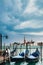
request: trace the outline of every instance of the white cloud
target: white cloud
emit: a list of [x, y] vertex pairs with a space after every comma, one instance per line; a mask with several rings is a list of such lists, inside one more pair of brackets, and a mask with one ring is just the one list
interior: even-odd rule
[[23, 13], [24, 16], [29, 14], [33, 13], [38, 16], [39, 16], [43, 15], [43, 9], [39, 9], [37, 5], [36, 6], [36, 1], [38, 0], [30, 0], [30, 1], [27, 6]]
[[20, 34], [22, 34], [33, 35], [37, 35], [42, 36], [43, 35], [43, 31], [39, 32], [25, 32]]
[[4, 4], [7, 6], [4, 7], [12, 7], [13, 3], [12, 5], [12, 0], [4, 0]]
[[[15, 17], [16, 13], [17, 15], [20, 14], [22, 11], [21, 12], [22, 8], [22, 5], [21, 0], [5, 0], [3, 1], [3, 5], [4, 7], [2, 8], [6, 10], [1, 12], [3, 13], [0, 15], [1, 18], [0, 21], [4, 23], [5, 24], [9, 24], [7, 25], [11, 24], [19, 23], [19, 19], [16, 19]], [[12, 23], [12, 22], [13, 22], [14, 23]], [[19, 13], [19, 12], [20, 12], [20, 13]]]
[[4, 31], [5, 34], [12, 35], [17, 34], [15, 31], [9, 30], [5, 27], [7, 26], [4, 26], [0, 28], [2, 29], [0, 30]]
[[11, 13], [15, 14], [16, 13], [21, 13], [22, 11], [22, 5], [21, 0], [4, 0], [5, 6], [7, 10], [11, 10]]
[[43, 16], [43, 9], [38, 9], [37, 7], [37, 10], [34, 14], [38, 16]]
[[21, 22], [20, 24], [15, 26], [14, 28], [16, 29], [20, 29], [29, 28], [38, 28], [43, 27], [42, 22], [43, 24], [43, 21], [34, 20], [30, 20], [30, 21]]
[[5, 30], [5, 33], [9, 35], [11, 35], [18, 34], [14, 31]]
[[17, 20], [13, 15], [12, 17], [12, 14], [5, 12], [1, 15], [1, 17], [0, 21], [5, 24], [7, 25], [12, 24], [10, 25], [14, 25], [20, 22], [18, 18]]
[[15, 4], [16, 4], [18, 9], [21, 11], [22, 9], [22, 5], [21, 0], [17, 0], [16, 2], [15, 0]]
[[24, 14], [27, 13], [32, 13], [36, 11], [37, 9], [35, 6], [35, 4], [36, 0], [30, 0], [30, 1], [27, 6], [24, 12]]

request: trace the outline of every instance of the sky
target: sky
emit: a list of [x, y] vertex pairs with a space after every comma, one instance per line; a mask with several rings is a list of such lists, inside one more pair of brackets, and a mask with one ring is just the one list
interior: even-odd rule
[[23, 42], [24, 36], [25, 34], [26, 40], [26, 41], [30, 41], [31, 39], [35, 41], [43, 41], [43, 0], [0, 0], [0, 32], [3, 36], [7, 34], [8, 35], [8, 39], [3, 38], [3, 43], [7, 43], [18, 42]]

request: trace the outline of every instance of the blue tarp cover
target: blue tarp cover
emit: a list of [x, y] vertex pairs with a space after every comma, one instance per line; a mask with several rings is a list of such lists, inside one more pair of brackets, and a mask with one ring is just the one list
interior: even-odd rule
[[40, 52], [39, 54], [39, 51], [37, 51], [31, 54], [36, 57], [39, 56]]
[[23, 52], [18, 55], [23, 56], [24, 56], [24, 52]]

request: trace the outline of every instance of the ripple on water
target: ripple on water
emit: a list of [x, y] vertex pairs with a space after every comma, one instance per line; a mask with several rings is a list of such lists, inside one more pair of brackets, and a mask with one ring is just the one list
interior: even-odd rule
[[30, 62], [32, 63], [23, 62], [19, 62], [15, 63], [16, 62], [12, 62], [8, 63], [7, 61], [4, 65], [43, 65], [43, 60], [42, 62], [40, 61], [36, 63], [34, 63]]

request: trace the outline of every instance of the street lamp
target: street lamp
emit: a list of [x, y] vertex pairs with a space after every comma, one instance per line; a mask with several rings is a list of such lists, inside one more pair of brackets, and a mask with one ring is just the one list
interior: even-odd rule
[[8, 36], [6, 35], [2, 36], [4, 35], [0, 34], [0, 50], [2, 50], [2, 39], [4, 36], [7, 40], [8, 38]]

